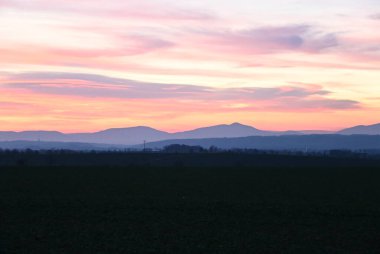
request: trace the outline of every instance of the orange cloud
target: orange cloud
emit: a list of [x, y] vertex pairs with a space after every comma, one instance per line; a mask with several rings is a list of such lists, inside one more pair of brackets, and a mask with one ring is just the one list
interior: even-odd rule
[[287, 86], [268, 88], [228, 88], [224, 89], [201, 86], [190, 86], [148, 83], [96, 75], [72, 73], [25, 73], [10, 75], [4, 79], [0, 89], [0, 103], [3, 107], [0, 111], [0, 125], [5, 126], [26, 126], [37, 128], [60, 126], [60, 130], [69, 131], [92, 130], [115, 126], [119, 127], [136, 125], [140, 124], [157, 126], [157, 121], [161, 122], [160, 127], [167, 129], [170, 124], [176, 121], [186, 121], [187, 125], [197, 127], [189, 119], [203, 119], [205, 125], [211, 120], [206, 116], [213, 115], [218, 119], [218, 115], [229, 116], [232, 120], [235, 115], [244, 115], [248, 120], [250, 115], [277, 114], [281, 112], [286, 116], [291, 112], [295, 115], [301, 115], [305, 112], [312, 114], [317, 114], [350, 110], [358, 110], [359, 103], [355, 101], [328, 98], [330, 92], [313, 85], [301, 87], [293, 86]]
[[[370, 14], [364, 17], [365, 29], [357, 29], [358, 25], [350, 27], [339, 25], [339, 20], [326, 21], [312, 18], [306, 20], [303, 15], [285, 22], [265, 16], [252, 17], [222, 16], [222, 4], [213, 10], [190, 8], [178, 3], [164, 4], [159, 1], [130, 0], [124, 1], [100, 0], [95, 2], [88, 0], [79, 1], [67, 0], [47, 1], [0, 0], [2, 29], [0, 29], [0, 123], [4, 129], [58, 129], [68, 131], [95, 130], [111, 127], [120, 127], [136, 125], [149, 125], [168, 130], [179, 130], [192, 127], [238, 121], [271, 129], [280, 126], [292, 129], [308, 128], [312, 126], [327, 128], [345, 127], [354, 122], [364, 124], [369, 123], [370, 117], [379, 113], [378, 101], [367, 98], [380, 92], [378, 87], [380, 59], [376, 15]], [[126, 78], [113, 78], [106, 75]]]

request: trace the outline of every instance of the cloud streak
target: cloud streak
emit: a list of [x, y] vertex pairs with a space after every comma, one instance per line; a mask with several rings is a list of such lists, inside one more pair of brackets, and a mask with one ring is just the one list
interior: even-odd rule
[[373, 14], [368, 17], [371, 19], [376, 20], [380, 20], [380, 13], [375, 13], [377, 14]]
[[115, 57], [132, 56], [137, 55], [144, 54], [158, 50], [166, 49], [171, 47], [175, 45], [174, 43], [166, 40], [149, 36], [137, 35], [125, 35], [119, 39], [119, 43], [123, 45], [119, 46], [116, 46], [112, 48], [107, 48], [87, 49], [79, 48], [75, 49], [55, 48], [48, 49], [48, 52], [53, 55], [80, 58], [84, 59], [102, 57]]
[[90, 74], [76, 73], [24, 73], [11, 76], [3, 87], [14, 89], [21, 89], [41, 94], [49, 94], [59, 96], [76, 96], [93, 98], [124, 99], [149, 99], [153, 100], [160, 99], [190, 100], [197, 101], [213, 101], [219, 103], [223, 102], [230, 103], [245, 103], [249, 109], [254, 109], [249, 106], [257, 103], [272, 109], [277, 108], [278, 110], [289, 109], [343, 109], [359, 108], [359, 102], [351, 100], [341, 100], [325, 98], [332, 93], [317, 86], [308, 86], [304, 87], [290, 86], [282, 86], [269, 88], [253, 87], [227, 88], [219, 88], [204, 86], [167, 84], [140, 82], [132, 80]]
[[115, 1], [97, 0], [95, 5], [93, 1], [87, 0], [81, 0], [79, 5], [77, 1], [69, 0], [55, 0], [54, 2], [47, 0], [36, 0], [32, 1], [14, 0], [1, 0], [0, 5], [4, 8], [9, 8], [21, 10], [25, 10], [39, 12], [43, 11], [48, 12], [69, 13], [77, 15], [86, 15], [100, 17], [106, 17], [116, 19], [136, 19], [144, 21], [150, 20], [153, 21], [174, 21], [178, 22], [183, 21], [204, 21], [216, 19], [216, 16], [209, 12], [201, 10], [177, 7], [175, 6], [162, 4], [151, 1], [139, 1], [135, 0]]
[[238, 30], [209, 32], [205, 31], [200, 34], [203, 38], [203, 44], [222, 51], [232, 52], [235, 54], [270, 54], [287, 51], [296, 51], [312, 53], [318, 53], [324, 50], [335, 47], [339, 45], [337, 37], [335, 34], [326, 34], [316, 31], [313, 27], [306, 25], [291, 25], [287, 26], [258, 27], [245, 30]]
[[97, 126], [116, 126], [162, 123], [162, 128], [180, 123], [189, 128], [195, 121], [197, 126], [252, 119], [252, 124], [267, 123], [266, 128], [285, 123], [296, 127], [323, 121], [325, 128], [344, 127], [351, 124], [372, 122], [379, 109], [376, 101], [368, 99], [371, 95], [379, 94], [380, 38], [377, 32], [379, 18], [373, 0], [356, 1], [352, 0], [302, 2], [286, 0], [279, 5], [278, 1], [237, 1], [219, 0], [215, 1], [133, 0], [118, 1], [114, 0], [54, 0], [0, 0], [0, 121], [0, 126], [42, 126], [53, 126], [73, 125], [87, 130]]

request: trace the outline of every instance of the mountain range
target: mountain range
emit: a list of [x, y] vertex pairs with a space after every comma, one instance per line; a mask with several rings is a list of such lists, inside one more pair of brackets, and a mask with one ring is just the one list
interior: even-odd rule
[[172, 133], [158, 130], [148, 127], [142, 126], [126, 128], [114, 128], [92, 133], [78, 133], [66, 134], [55, 131], [35, 131], [13, 132], [0, 132], [0, 142], [19, 141], [63, 142], [84, 143], [132, 146], [146, 143], [168, 140], [199, 139], [220, 138], [237, 138], [255, 136], [261, 137], [276, 136], [296, 136], [318, 134], [362, 135], [380, 135], [380, 124], [365, 126], [358, 126], [342, 130], [337, 132], [315, 131], [286, 131], [280, 132], [260, 130], [251, 126], [245, 125], [238, 123], [227, 125], [226, 124], [200, 128], [188, 131]]
[[0, 141], [17, 141], [21, 140], [26, 141], [63, 142], [74, 142], [123, 145], [131, 145], [142, 144], [144, 141], [151, 142], [172, 139], [192, 139], [211, 138], [226, 137], [231, 138], [235, 137], [258, 136], [292, 135], [301, 135], [304, 133], [293, 131], [277, 132], [260, 130], [256, 128], [238, 123], [234, 123], [229, 125], [219, 125], [195, 129], [188, 131], [174, 133], [170, 133], [143, 126], [124, 128], [114, 128], [92, 133], [78, 133], [66, 134], [54, 131], [35, 131], [13, 132], [0, 132]]

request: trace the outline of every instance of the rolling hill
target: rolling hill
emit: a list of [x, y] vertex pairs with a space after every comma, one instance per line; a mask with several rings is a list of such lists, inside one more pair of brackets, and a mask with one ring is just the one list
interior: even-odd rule
[[300, 135], [278, 136], [253, 136], [249, 137], [227, 138], [192, 139], [170, 140], [148, 143], [146, 147], [154, 149], [161, 149], [169, 145], [176, 144], [180, 144], [192, 146], [200, 146], [207, 148], [214, 146], [223, 149], [248, 149], [271, 150], [317, 151], [330, 150], [380, 150], [380, 136], [358, 135], [333, 135]]
[[345, 129], [338, 132], [338, 134], [347, 135], [380, 135], [380, 122], [379, 124], [369, 125], [368, 126], [362, 125], [357, 126]]

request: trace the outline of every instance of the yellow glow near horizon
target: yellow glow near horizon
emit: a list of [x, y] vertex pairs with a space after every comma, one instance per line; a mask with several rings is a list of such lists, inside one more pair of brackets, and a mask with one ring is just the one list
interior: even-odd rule
[[182, 2], [156, 0], [152, 1], [98, 1], [96, 5], [91, 1], [83, 0], [80, 5], [76, 2], [59, 0], [55, 1], [39, 0], [28, 2], [17, 0], [0, 0], [0, 124], [2, 130], [55, 130], [67, 132], [93, 131], [114, 127], [145, 125], [169, 131], [177, 131], [215, 124], [238, 122], [269, 130], [294, 130], [317, 129], [333, 130], [359, 124], [379, 123], [380, 103], [380, 37], [377, 32], [380, 20], [373, 11], [375, 3], [369, 0], [362, 0], [357, 12], [357, 1], [345, 0], [312, 2], [304, 3], [284, 0], [284, 8], [276, 8], [278, 1], [270, 0], [265, 2], [238, 0], [232, 5], [228, 0], [214, 0]]

